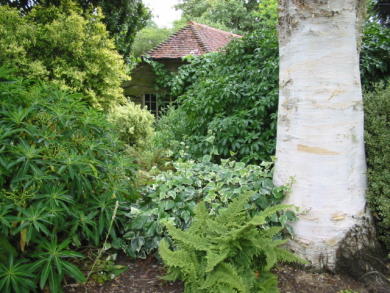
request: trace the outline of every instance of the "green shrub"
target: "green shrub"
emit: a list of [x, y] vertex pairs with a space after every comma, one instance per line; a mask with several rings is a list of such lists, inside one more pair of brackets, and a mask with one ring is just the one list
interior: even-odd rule
[[111, 122], [115, 125], [121, 139], [128, 144], [137, 147], [144, 146], [152, 139], [154, 132], [153, 123], [154, 125], [154, 117], [148, 110], [141, 108], [141, 106], [136, 104], [132, 102], [127, 102], [126, 104], [114, 106], [111, 110], [108, 117]]
[[119, 52], [125, 57], [129, 57], [136, 33], [148, 24], [151, 18], [151, 14], [150, 11], [141, 0], [67, 0], [0, 0], [0, 5], [7, 5], [18, 8], [23, 14], [29, 13], [31, 9], [38, 4], [47, 6], [51, 5], [60, 6], [70, 2], [78, 3], [85, 12], [100, 7], [104, 15], [103, 21], [115, 42]]
[[[275, 1], [268, 1], [263, 8], [275, 17], [267, 17], [259, 15], [260, 23], [254, 32], [230, 43], [224, 51], [217, 53], [211, 53], [199, 57], [187, 58], [190, 64], [181, 66], [178, 73], [171, 78], [158, 66], [154, 66], [157, 73], [161, 78], [158, 82], [159, 87], [165, 86], [173, 97], [177, 98], [177, 116], [181, 120], [179, 126], [171, 124], [171, 131], [176, 140], [182, 141], [189, 146], [189, 152], [195, 159], [212, 153], [215, 160], [232, 157], [237, 160], [254, 163], [262, 161], [269, 161], [275, 150], [275, 146], [278, 94], [278, 45], [276, 29], [276, 8]], [[170, 145], [170, 137], [165, 140], [160, 140], [160, 145]], [[177, 119], [168, 118], [174, 123]], [[168, 115], [174, 116], [172, 112]]]
[[174, 108], [176, 107], [170, 106], [165, 114], [156, 121], [155, 131], [156, 129], [155, 135], [153, 138], [153, 144], [156, 148], [164, 150], [168, 150], [175, 153], [174, 158], [179, 158], [179, 151], [182, 149], [181, 142], [186, 135], [185, 120], [182, 118], [187, 114], [179, 109]]
[[14, 256], [10, 254], [8, 262], [0, 263], [0, 288], [1, 292], [11, 293], [12, 292], [19, 292], [17, 293], [29, 292], [35, 289], [35, 285], [32, 279], [32, 273], [29, 265], [25, 264], [23, 260], [14, 261]]
[[185, 231], [177, 228], [170, 223], [166, 224], [168, 231], [174, 242], [174, 250], [170, 249], [167, 241], [163, 240], [160, 244], [159, 253], [168, 269], [168, 275], [164, 278], [171, 281], [180, 279], [185, 283], [185, 293], [215, 293], [238, 292], [242, 293], [259, 292], [269, 293], [278, 292], [276, 277], [270, 271], [277, 262], [281, 261], [305, 263], [286, 250], [280, 247], [287, 240], [276, 240], [275, 236], [281, 231], [283, 227], [269, 227], [266, 220], [287, 207], [278, 205], [268, 208], [252, 217], [245, 208], [251, 195], [241, 195], [231, 202], [227, 208], [221, 210], [215, 215], [210, 215], [204, 202], [200, 203], [195, 210], [194, 220], [190, 228]]
[[[196, 204], [201, 201], [205, 201], [211, 213], [215, 214], [220, 208], [225, 206], [240, 194], [247, 192], [252, 192], [251, 204], [247, 207], [249, 212], [254, 213], [281, 202], [285, 195], [286, 187], [275, 187], [272, 182], [271, 163], [265, 163], [261, 166], [248, 165], [232, 161], [223, 160], [220, 165], [210, 162], [210, 157], [205, 157], [201, 162], [188, 161], [178, 161], [173, 163], [174, 170], [169, 170], [156, 175], [148, 180], [152, 182], [142, 190], [142, 196], [137, 205], [132, 206], [129, 216], [131, 220], [126, 228], [127, 233], [123, 237], [130, 243], [126, 251], [129, 255], [141, 257], [145, 257], [154, 251], [158, 246], [159, 242], [166, 234], [163, 223], [166, 219], [181, 229], [185, 229], [190, 226]], [[285, 225], [287, 221], [294, 219], [294, 214], [290, 212], [271, 217], [272, 223]]]
[[[60, 284], [65, 274], [77, 280], [83, 280], [83, 276], [77, 268], [68, 261], [81, 255], [71, 250], [83, 246], [98, 246], [106, 236], [117, 200], [123, 202], [115, 220], [109, 239], [115, 244], [122, 231], [125, 209], [136, 197], [133, 185], [135, 167], [130, 158], [124, 155], [123, 151], [125, 147], [103, 114], [87, 106], [80, 95], [66, 93], [55, 86], [44, 83], [34, 84], [28, 80], [21, 80], [13, 78], [8, 71], [0, 67], [0, 242], [0, 260], [21, 273], [16, 276], [8, 276], [6, 267], [0, 266], [0, 292], [17, 291], [15, 286], [21, 288], [18, 292], [27, 292], [32, 286], [31, 281], [42, 289], [49, 285], [51, 292], [60, 292]], [[9, 278], [20, 278], [13, 281]]]
[[381, 239], [388, 249], [390, 249], [390, 157], [390, 86], [383, 88], [377, 87], [377, 90], [366, 94], [364, 98], [365, 104], [365, 135], [368, 171], [368, 200], [375, 219], [377, 223], [378, 231]]
[[26, 16], [20, 14], [18, 10], [4, 6], [0, 6], [0, 64], [5, 64], [18, 68], [18, 73], [28, 78], [49, 80], [56, 84], [62, 89], [83, 93], [86, 101], [97, 108], [107, 109], [111, 106], [125, 101], [121, 85], [124, 79], [128, 78], [125, 72], [125, 66], [121, 56], [117, 52], [102, 21], [102, 15], [99, 10], [81, 15], [81, 10], [65, 1], [63, 6], [57, 7], [43, 7], [37, 6]]
[[[385, 81], [388, 77], [390, 73], [390, 28], [380, 24], [376, 15], [376, 11], [369, 9], [369, 13], [368, 18], [363, 28], [363, 34], [361, 51], [360, 56], [360, 66], [362, 85], [367, 90], [374, 90], [375, 84], [381, 81]], [[372, 4], [377, 1], [368, 1]]]

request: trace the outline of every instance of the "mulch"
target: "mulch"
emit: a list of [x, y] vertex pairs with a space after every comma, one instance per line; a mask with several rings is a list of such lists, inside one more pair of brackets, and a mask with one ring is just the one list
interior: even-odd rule
[[[64, 288], [65, 293], [182, 293], [184, 288], [182, 282], [167, 282], [160, 279], [164, 274], [164, 269], [154, 257], [146, 260], [133, 260], [122, 256], [117, 263], [127, 267], [128, 269], [116, 278], [103, 284], [99, 284], [92, 281], [87, 284], [67, 284]], [[358, 282], [347, 276], [328, 273], [319, 273], [296, 267], [287, 265], [282, 265], [273, 271], [278, 275], [279, 281], [279, 288], [282, 293], [336, 293], [342, 290], [352, 290], [359, 293], [370, 293], [365, 287], [363, 283]]]

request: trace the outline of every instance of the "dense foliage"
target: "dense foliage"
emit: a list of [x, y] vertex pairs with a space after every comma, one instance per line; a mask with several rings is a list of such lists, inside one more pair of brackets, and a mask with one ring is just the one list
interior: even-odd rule
[[[172, 112], [169, 113], [175, 117], [181, 117], [180, 127], [173, 125], [173, 135], [178, 141], [183, 141], [190, 147], [189, 152], [195, 157], [201, 157], [205, 154], [214, 153], [215, 158], [226, 158], [232, 156], [239, 160], [247, 162], [256, 162], [267, 160], [274, 154], [276, 130], [278, 91], [278, 44], [275, 30], [263, 27], [240, 40], [234, 41], [226, 48], [226, 52], [208, 54], [192, 60], [190, 64], [181, 67], [178, 74], [168, 84], [172, 95], [177, 97], [179, 116]], [[170, 118], [166, 118], [161, 122], [166, 123]]]
[[[181, 229], [189, 228], [194, 214], [194, 208], [198, 202], [203, 200], [212, 214], [216, 213], [220, 208], [226, 206], [231, 200], [244, 193], [251, 192], [252, 196], [247, 209], [251, 214], [281, 202], [285, 195], [286, 187], [275, 187], [272, 182], [271, 164], [265, 162], [261, 167], [227, 160], [217, 164], [210, 163], [210, 157], [205, 156], [200, 162], [188, 161], [178, 161], [173, 163], [174, 171], [169, 170], [153, 176], [151, 184], [145, 187], [142, 192], [142, 197], [136, 206], [135, 204], [128, 215], [131, 220], [126, 228], [128, 232], [123, 236], [132, 243], [128, 247], [127, 253], [134, 256], [145, 257], [154, 251], [158, 246], [159, 241], [167, 234], [162, 223], [167, 220]], [[289, 212], [273, 217], [270, 221], [284, 226], [289, 221], [294, 220], [294, 213]]]
[[366, 133], [365, 137], [368, 169], [368, 199], [375, 219], [377, 223], [378, 231], [381, 239], [390, 251], [390, 169], [389, 171], [390, 162], [390, 85], [385, 88], [378, 87], [376, 91], [366, 94], [364, 99], [365, 105], [365, 123]]
[[168, 268], [168, 274], [164, 279], [169, 280], [183, 280], [185, 287], [184, 293], [215, 293], [238, 292], [242, 293], [259, 292], [268, 293], [279, 292], [276, 277], [270, 271], [279, 261], [304, 263], [300, 259], [281, 247], [287, 240], [276, 240], [275, 236], [281, 231], [283, 227], [269, 227], [266, 220], [287, 207], [278, 205], [268, 208], [261, 212], [252, 216], [248, 213], [246, 208], [250, 195], [241, 195], [231, 202], [227, 208], [221, 210], [215, 215], [209, 214], [206, 204], [202, 202], [196, 207], [194, 220], [189, 228], [185, 232], [170, 223], [166, 224], [168, 231], [174, 242], [174, 250], [170, 250], [168, 242], [164, 240], [160, 243], [159, 252], [165, 264]]
[[[79, 281], [84, 279], [83, 275], [69, 260], [81, 257], [79, 253], [72, 251], [75, 247], [99, 245], [107, 235], [114, 212], [117, 213], [110, 234], [110, 240], [114, 240], [118, 237], [123, 225], [121, 214], [123, 206], [125, 207], [136, 197], [133, 188], [134, 166], [129, 157], [124, 154], [124, 147], [113, 128], [101, 113], [85, 105], [79, 95], [66, 93], [55, 86], [43, 83], [34, 85], [30, 81], [12, 78], [5, 68], [0, 68], [0, 260], [0, 292], [28, 292], [33, 287], [50, 287], [51, 292], [61, 292], [60, 284], [65, 274]], [[115, 206], [123, 201], [128, 202], [115, 211]]]
[[103, 16], [99, 11], [82, 16], [78, 7], [72, 4], [65, 4], [60, 7], [36, 7], [26, 16], [21, 15], [17, 9], [4, 6], [0, 6], [0, 63], [14, 66], [23, 77], [52, 81], [62, 89], [83, 93], [88, 103], [96, 107], [106, 109], [113, 105], [124, 101], [123, 90], [121, 86], [123, 80], [128, 78], [125, 72], [125, 66], [122, 58], [117, 52], [113, 42], [101, 21]]
[[[102, 20], [110, 34], [111, 37], [115, 40], [116, 46], [119, 51], [123, 56], [127, 57], [130, 55], [131, 49], [136, 33], [144, 27], [150, 18], [150, 13], [141, 0], [74, 0], [72, 1], [79, 4], [87, 14], [93, 9], [97, 7], [101, 7], [105, 17]], [[48, 6], [52, 5], [59, 6], [68, 1], [60, 0], [0, 0], [0, 5], [5, 4], [19, 9], [25, 13], [29, 12], [34, 6], [38, 5]]]
[[121, 140], [132, 146], [138, 147], [143, 146], [152, 139], [154, 132], [153, 123], [154, 125], [154, 116], [147, 110], [136, 104], [132, 102], [128, 102], [123, 105], [114, 106], [111, 110], [109, 114], [108, 119], [115, 125], [116, 129], [115, 129], [119, 134]]
[[363, 28], [363, 35], [360, 62], [362, 85], [367, 90], [373, 90], [375, 84], [381, 81], [386, 81], [390, 75], [390, 28], [380, 25], [371, 10], [369, 17]]
[[246, 0], [242, 1], [232, 0], [184, 0], [175, 7], [183, 11], [183, 17], [187, 20], [195, 20], [202, 23], [207, 24], [227, 30], [229, 30], [240, 33], [252, 31], [256, 25], [258, 8], [261, 1], [257, 0]]

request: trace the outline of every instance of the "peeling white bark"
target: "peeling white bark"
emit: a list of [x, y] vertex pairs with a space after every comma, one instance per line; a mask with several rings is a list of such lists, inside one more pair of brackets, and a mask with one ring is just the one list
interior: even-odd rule
[[363, 112], [358, 53], [360, 0], [280, 0], [280, 84], [276, 162], [274, 180], [277, 185], [287, 184], [294, 177], [292, 190], [286, 201], [301, 208], [305, 212], [294, 226], [295, 237], [290, 246], [298, 253], [305, 257], [316, 267], [334, 269], [336, 262], [336, 252], [341, 242], [352, 227], [360, 224], [366, 214], [365, 207], [366, 172], [363, 133]]

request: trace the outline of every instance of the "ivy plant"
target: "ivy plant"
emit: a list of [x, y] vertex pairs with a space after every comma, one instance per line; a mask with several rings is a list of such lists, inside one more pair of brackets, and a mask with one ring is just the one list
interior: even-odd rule
[[[252, 192], [250, 204], [246, 207], [249, 213], [253, 214], [270, 206], [280, 203], [285, 195], [288, 187], [274, 187], [272, 180], [272, 163], [264, 162], [261, 166], [249, 165], [229, 160], [222, 160], [221, 164], [212, 163], [210, 156], [205, 156], [201, 161], [180, 160], [173, 163], [174, 170], [169, 170], [150, 177], [151, 184], [147, 185], [141, 192], [142, 196], [136, 205], [133, 205], [128, 215], [130, 221], [126, 227], [124, 238], [127, 242], [126, 252], [132, 256], [145, 257], [154, 251], [158, 246], [159, 241], [167, 234], [163, 222], [167, 221], [182, 229], [186, 229], [191, 225], [194, 214], [194, 208], [198, 202], [204, 201], [211, 214], [216, 214], [219, 210], [241, 194], [247, 192]], [[294, 213], [287, 211], [287, 212], [273, 215], [269, 220], [271, 224], [280, 224], [285, 227], [288, 221], [294, 220]]]

